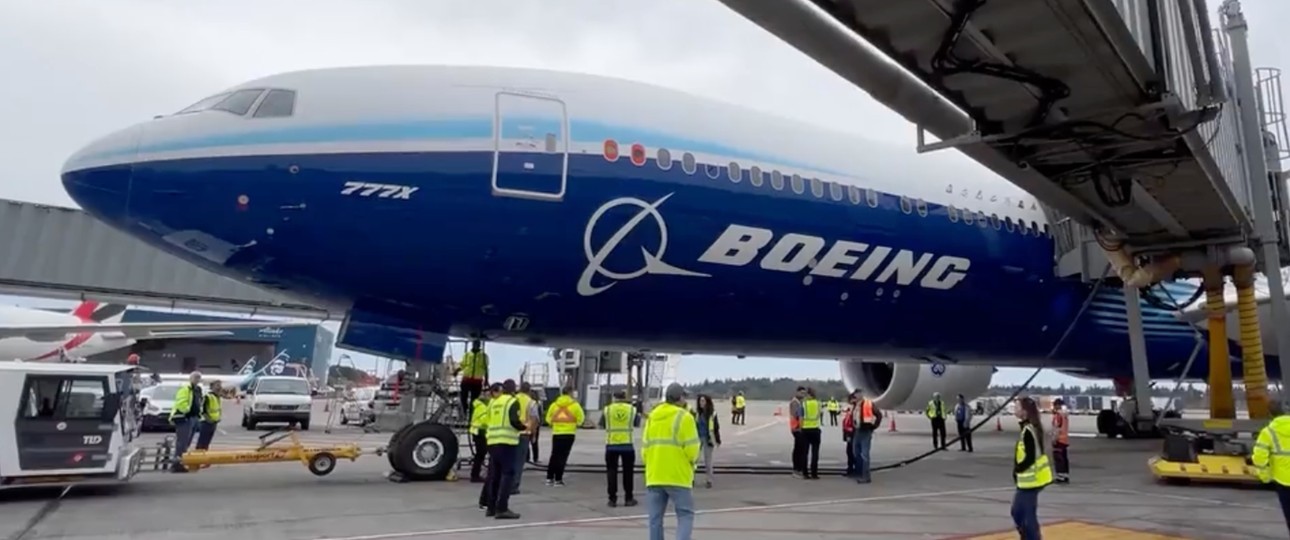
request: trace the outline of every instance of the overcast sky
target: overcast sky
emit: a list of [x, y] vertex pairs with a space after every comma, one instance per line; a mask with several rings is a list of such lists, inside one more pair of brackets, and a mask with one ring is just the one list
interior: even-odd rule
[[[427, 0], [343, 2], [328, 0], [233, 0], [180, 2], [156, 0], [6, 0], [0, 3], [0, 72], [9, 84], [0, 86], [0, 161], [6, 167], [0, 182], [0, 198], [74, 207], [59, 184], [57, 174], [68, 155], [94, 138], [158, 114], [171, 113], [221, 89], [254, 78], [290, 70], [347, 65], [427, 63], [532, 67], [586, 72], [651, 82], [896, 144], [913, 151], [914, 128], [847, 83], [714, 0], [656, 0], [647, 3], [612, 0]], [[1290, 38], [1285, 37], [1285, 22], [1290, 20], [1290, 3], [1285, 0], [1247, 0], [1241, 3], [1250, 22], [1255, 66], [1276, 66], [1290, 73]], [[792, 375], [815, 377], [838, 377], [832, 362], [689, 357], [680, 369], [683, 378]], [[543, 350], [498, 347], [492, 353], [503, 372], [543, 355]], [[996, 380], [1017, 383], [1029, 373], [1006, 370]], [[1047, 373], [1038, 380], [1049, 384], [1069, 378]], [[959, 159], [965, 167], [978, 167], [963, 157], [948, 155], [936, 159]], [[32, 303], [0, 297], [4, 303]]]

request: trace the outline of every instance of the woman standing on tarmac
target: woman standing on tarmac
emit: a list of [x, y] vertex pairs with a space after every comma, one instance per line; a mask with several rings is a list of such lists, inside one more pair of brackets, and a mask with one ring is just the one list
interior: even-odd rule
[[701, 394], [697, 397], [695, 412], [696, 425], [699, 436], [705, 472], [705, 488], [711, 488], [714, 474], [713, 467], [713, 455], [715, 448], [721, 444], [719, 429], [715, 407], [709, 396]]
[[1012, 504], [1011, 513], [1021, 540], [1041, 540], [1041, 531], [1037, 513], [1038, 497], [1042, 489], [1053, 482], [1053, 474], [1043, 445], [1044, 437], [1041, 418], [1036, 402], [1032, 398], [1026, 397], [1020, 399], [1014, 413], [1021, 423], [1021, 432], [1015, 448], [1014, 468], [1013, 475], [1017, 487]]

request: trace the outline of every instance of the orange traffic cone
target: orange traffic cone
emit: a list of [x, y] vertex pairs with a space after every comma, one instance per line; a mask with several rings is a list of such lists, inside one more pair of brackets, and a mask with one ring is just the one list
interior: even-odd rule
[[1001, 418], [996, 416], [996, 431], [1003, 431], [1003, 428], [1001, 422]]
[[776, 408], [775, 412], [772, 414], [775, 416], [782, 416], [782, 406]]
[[889, 432], [898, 432], [897, 428], [896, 419], [894, 415], [893, 415], [890, 422], [889, 427]]

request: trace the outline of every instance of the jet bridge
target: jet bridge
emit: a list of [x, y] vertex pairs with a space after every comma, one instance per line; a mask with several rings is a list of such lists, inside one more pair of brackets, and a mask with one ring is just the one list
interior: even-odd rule
[[[1218, 439], [1259, 426], [1268, 414], [1266, 374], [1253, 285], [1255, 263], [1262, 263], [1266, 272], [1282, 373], [1290, 373], [1290, 321], [1280, 269], [1290, 261], [1290, 209], [1278, 163], [1289, 148], [1278, 71], [1251, 68], [1246, 34], [1248, 27], [1237, 0], [1224, 0], [1218, 11], [1221, 28], [1214, 28], [1206, 0], [719, 0], [726, 5], [845, 78], [917, 126], [920, 153], [955, 148], [1037, 197], [1044, 205], [1054, 232], [1057, 276], [1099, 280], [1108, 274], [1124, 288], [1137, 396], [1149, 395], [1140, 300], [1156, 282], [1181, 276], [1203, 277], [1208, 321], [1211, 416], [1227, 422], [1215, 432], [1210, 425], [1182, 426]], [[1228, 275], [1236, 285], [1243, 375], [1252, 422], [1237, 421], [1230, 393], [1231, 373], [1224, 292]], [[1149, 400], [1139, 398], [1134, 426], [1155, 430]]]

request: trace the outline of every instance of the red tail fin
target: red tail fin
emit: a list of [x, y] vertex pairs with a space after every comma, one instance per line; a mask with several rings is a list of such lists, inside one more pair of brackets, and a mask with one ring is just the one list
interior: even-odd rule
[[74, 316], [83, 321], [87, 322], [92, 320], [92, 316], [95, 310], [99, 307], [99, 303], [95, 301], [84, 301], [75, 308], [71, 313]]

